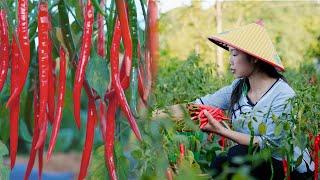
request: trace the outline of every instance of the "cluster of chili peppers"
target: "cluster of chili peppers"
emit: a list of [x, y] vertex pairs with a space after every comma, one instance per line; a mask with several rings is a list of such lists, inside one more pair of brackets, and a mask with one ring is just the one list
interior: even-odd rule
[[[59, 48], [59, 78], [56, 77], [56, 62], [53, 58], [52, 52], [55, 47], [51, 38], [52, 25], [47, 1], [41, 0], [38, 6], [37, 28], [38, 32], [38, 67], [38, 74], [33, 82], [33, 111], [34, 115], [33, 134], [30, 155], [24, 179], [29, 179], [37, 154], [39, 166], [39, 179], [42, 175], [43, 157], [48, 127], [51, 123], [52, 129], [47, 155], [47, 161], [51, 158], [59, 132], [65, 99], [67, 64], [66, 57], [68, 53], [72, 65], [76, 69], [73, 92], [75, 123], [80, 129], [80, 100], [82, 87], [88, 97], [88, 107], [86, 133], [86, 137], [80, 166], [79, 179], [85, 179], [93, 146], [95, 126], [99, 116], [101, 133], [105, 144], [105, 156], [110, 178], [117, 179], [114, 156], [114, 143], [116, 123], [116, 113], [118, 108], [123, 111], [137, 139], [143, 140], [135, 118], [138, 117], [137, 106], [139, 94], [143, 103], [146, 105], [151, 88], [151, 82], [157, 60], [157, 44], [158, 40], [157, 27], [157, 3], [153, 0], [148, 1], [147, 32], [145, 45], [140, 45], [139, 38], [136, 4], [134, 0], [115, 0], [116, 10], [110, 49], [111, 83], [104, 97], [98, 96], [95, 90], [90, 87], [86, 79], [86, 67], [90, 59], [90, 55], [94, 20], [94, 10], [91, 0], [86, 0], [87, 5], [82, 4], [84, 16], [83, 32], [80, 51], [78, 56], [74, 45], [64, 0], [60, 0], [58, 4], [59, 15], [64, 44]], [[0, 54], [2, 58], [0, 62], [0, 93], [4, 85], [9, 67], [11, 68], [10, 95], [7, 105], [10, 111], [10, 150], [11, 168], [14, 167], [18, 144], [18, 138], [20, 103], [20, 97], [28, 76], [30, 61], [30, 45], [28, 31], [28, 0], [18, 0], [17, 6], [18, 14], [17, 27], [12, 35], [12, 44], [9, 43], [9, 29], [5, 10], [0, 9]], [[104, 24], [105, 26], [105, 1], [101, 0], [98, 17], [98, 26], [97, 51], [99, 56], [106, 59], [106, 43]], [[119, 59], [121, 39], [124, 46], [124, 58], [119, 69]], [[126, 98], [124, 90], [130, 90], [130, 102]], [[99, 110], [96, 109], [96, 99], [100, 103]], [[11, 48], [11, 57], [8, 56]]]
[[[204, 128], [208, 122], [208, 119], [204, 112], [206, 110], [211, 114], [214, 119], [220, 122], [226, 120], [230, 119], [229, 118], [225, 116], [223, 110], [219, 108], [214, 107], [205, 105], [187, 104], [187, 108], [191, 117], [191, 119], [195, 121], [199, 121], [199, 125], [200, 129]], [[225, 147], [225, 137], [221, 136], [219, 142], [218, 140], [219, 145], [223, 148]], [[211, 132], [209, 135], [210, 139], [208, 140], [211, 140], [213, 136], [213, 135]]]
[[53, 61], [52, 52], [52, 42], [50, 32], [52, 28], [48, 8], [47, 2], [41, 1], [38, 6], [38, 37], [39, 41], [38, 50], [38, 64], [39, 72], [38, 76], [39, 78], [34, 87], [34, 97], [33, 101], [34, 115], [34, 129], [32, 141], [31, 150], [26, 172], [24, 178], [28, 179], [34, 164], [36, 155], [38, 152], [39, 170], [39, 179], [42, 176], [43, 158], [46, 137], [49, 123], [51, 123], [53, 127], [47, 155], [47, 159], [49, 160], [53, 151], [57, 136], [61, 121], [63, 108], [66, 84], [66, 54], [64, 48], [60, 47], [59, 54], [60, 59], [59, 82], [57, 105], [55, 107], [55, 89], [56, 80], [55, 73], [55, 61]]

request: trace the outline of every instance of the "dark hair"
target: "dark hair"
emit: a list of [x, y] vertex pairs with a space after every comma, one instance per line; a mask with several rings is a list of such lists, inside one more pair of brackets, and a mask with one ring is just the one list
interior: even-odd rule
[[[239, 101], [243, 93], [244, 89], [243, 87], [247, 86], [247, 90], [251, 89], [250, 88], [250, 84], [248, 78], [243, 78], [239, 80], [235, 86], [235, 87], [232, 92], [231, 96], [230, 105], [230, 111], [231, 113], [233, 109], [235, 104]], [[259, 70], [267, 74], [269, 77], [274, 78], [280, 78], [286, 82], [287, 82], [286, 78], [275, 69], [275, 67], [263, 61], [259, 60], [258, 61], [256, 64], [257, 68], [259, 68]]]

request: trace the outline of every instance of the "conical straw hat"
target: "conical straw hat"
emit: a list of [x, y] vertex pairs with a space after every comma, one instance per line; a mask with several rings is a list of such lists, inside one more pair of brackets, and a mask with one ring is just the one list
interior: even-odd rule
[[235, 48], [251, 55], [263, 61], [272, 65], [279, 71], [284, 71], [284, 67], [282, 64], [281, 60], [274, 47], [271, 40], [261, 22], [255, 23], [250, 24], [234, 29], [220, 33], [208, 38], [210, 41], [225, 49], [229, 51], [228, 46]]

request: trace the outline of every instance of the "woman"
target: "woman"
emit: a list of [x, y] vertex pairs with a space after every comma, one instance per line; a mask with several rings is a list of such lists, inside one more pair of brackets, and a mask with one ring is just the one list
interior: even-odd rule
[[[253, 130], [253, 145], [260, 149], [272, 146], [274, 147], [281, 146], [281, 140], [283, 140], [284, 132], [277, 136], [274, 134], [275, 124], [271, 117], [283, 118], [285, 121], [291, 110], [290, 101], [295, 95], [295, 92], [287, 83], [284, 77], [277, 71], [284, 71], [284, 68], [279, 57], [276, 52], [272, 43], [261, 23], [253, 23], [248, 25], [210, 37], [209, 40], [230, 52], [230, 69], [236, 78], [231, 85], [223, 88], [212, 94], [196, 99], [194, 103], [214, 106], [225, 110], [229, 110], [232, 122], [233, 130], [228, 129], [223, 126], [217, 121], [207, 112], [204, 114], [208, 117], [209, 123], [201, 130], [208, 132], [218, 134], [227, 138], [237, 143], [237, 145], [231, 147], [226, 155], [217, 156], [211, 163], [211, 167], [218, 175], [222, 170], [223, 163], [228, 163], [229, 166], [236, 166], [231, 159], [236, 156], [245, 156], [248, 152], [248, 148], [252, 136], [250, 134]], [[302, 153], [303, 157], [303, 161], [291, 174], [291, 179], [303, 179], [310, 178], [314, 169], [314, 163], [310, 160], [310, 156], [307, 150], [300, 150], [297, 146], [294, 149], [294, 155], [295, 161]], [[283, 157], [278, 153], [272, 151], [272, 164], [274, 168], [274, 179], [282, 179], [285, 177], [282, 166], [282, 161]], [[251, 175], [259, 179], [270, 179], [271, 172], [270, 163], [264, 162], [260, 166], [252, 168]], [[260, 124], [266, 125], [266, 130], [264, 134], [260, 134], [259, 129]], [[248, 126], [249, 123], [252, 127], [251, 132]]]

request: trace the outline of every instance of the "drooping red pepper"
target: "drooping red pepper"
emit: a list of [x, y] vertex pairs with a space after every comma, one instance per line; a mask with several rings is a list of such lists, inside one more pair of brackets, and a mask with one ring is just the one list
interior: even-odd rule
[[282, 163], [283, 167], [284, 175], [287, 176], [287, 180], [290, 180], [290, 175], [286, 174], [288, 173], [288, 164], [286, 159], [282, 159]]
[[38, 15], [38, 37], [39, 41], [38, 50], [39, 75], [39, 88], [40, 96], [39, 100], [40, 104], [39, 113], [39, 120], [40, 136], [36, 146], [36, 150], [37, 149], [44, 143], [45, 137], [43, 137], [45, 128], [46, 128], [47, 122], [47, 113], [48, 96], [49, 88], [49, 83], [48, 85], [49, 77], [49, 52], [48, 54], [49, 48], [49, 33], [48, 6], [47, 2], [40, 2], [39, 6]]
[[6, 81], [8, 69], [9, 67], [9, 38], [8, 25], [6, 11], [2, 9], [0, 11], [0, 32], [1, 32], [0, 36], [1, 40], [0, 49], [0, 54], [1, 58], [0, 63], [0, 93]]
[[[38, 179], [40, 179], [41, 180], [43, 168], [43, 156], [45, 143], [44, 143], [39, 147], [38, 154], [38, 162], [39, 166], [38, 175]], [[43, 135], [44, 133], [46, 136], [47, 130], [47, 125], [46, 125], [43, 130], [44, 131]], [[40, 131], [39, 138], [43, 137], [42, 136], [41, 133], [41, 129]], [[47, 116], [46, 116], [47, 118], [49, 117]], [[48, 122], [48, 121], [49, 120], [45, 121]]]
[[319, 176], [318, 178], [319, 164], [319, 154], [320, 138], [320, 134], [319, 134], [315, 137], [314, 146], [314, 161], [315, 165], [314, 172], [314, 180], [318, 180]]
[[[122, 38], [124, 42], [124, 46], [125, 50], [124, 57], [122, 64], [120, 78], [121, 85], [122, 89], [126, 90], [130, 85], [130, 78], [132, 63], [132, 42], [129, 25], [128, 17], [127, 6], [124, 0], [116, 0], [116, 6], [118, 13], [121, 29]], [[107, 92], [106, 94], [106, 98], [110, 98], [110, 96], [113, 96], [115, 89], [112, 88], [112, 89]]]
[[39, 103], [38, 90], [39, 89], [35, 88], [34, 93], [33, 105], [34, 113], [34, 133], [32, 139], [31, 149], [29, 159], [27, 166], [26, 171], [24, 178], [25, 180], [29, 179], [30, 173], [31, 175], [32, 168], [33, 168], [37, 150], [35, 148], [37, 140], [38, 142], [39, 134], [39, 128], [38, 124], [39, 114]]
[[85, 10], [84, 31], [82, 37], [82, 41], [79, 59], [76, 71], [73, 93], [74, 105], [74, 114], [77, 127], [80, 128], [81, 123], [80, 116], [80, 107], [81, 90], [83, 85], [85, 74], [86, 67], [89, 61], [91, 44], [92, 32], [94, 17], [93, 7], [90, 0], [88, 0], [87, 3]]
[[[18, 136], [19, 122], [20, 102], [20, 96], [12, 101], [12, 106], [9, 107], [10, 115], [10, 159], [11, 169], [14, 167], [15, 163], [18, 144]], [[19, 80], [19, 50], [17, 45], [16, 38], [15, 34], [13, 34], [12, 50], [11, 69], [11, 75], [10, 90], [11, 96], [14, 92], [14, 91], [17, 87], [20, 81]]]
[[148, 33], [149, 44], [150, 56], [151, 60], [152, 78], [154, 80], [156, 79], [158, 59], [158, 48], [159, 44], [158, 25], [157, 19], [158, 13], [158, 9], [156, 0], [149, 0], [148, 5], [148, 29], [147, 33]]
[[83, 152], [82, 154], [81, 165], [78, 179], [84, 179], [86, 176], [88, 167], [90, 160], [91, 153], [93, 145], [94, 135], [95, 124], [97, 119], [96, 109], [94, 97], [89, 95], [88, 106], [87, 122], [86, 137]]
[[149, 0], [148, 3], [148, 7], [147, 28], [146, 32], [147, 31], [145, 56], [146, 66], [146, 76], [147, 82], [145, 91], [144, 100], [148, 98], [151, 92], [152, 87], [152, 83], [156, 78], [157, 71], [158, 49], [158, 37], [157, 18], [158, 10], [156, 1], [154, 0]]
[[29, 68], [30, 58], [30, 45], [28, 31], [28, 0], [18, 0], [18, 5], [17, 9], [18, 13], [18, 17], [17, 34], [19, 42], [17, 42], [17, 44], [19, 51], [19, 69], [20, 67], [19, 74], [19, 83], [15, 88], [11, 94], [6, 106], [9, 107], [13, 105], [14, 99], [20, 98], [19, 97], [25, 84]]
[[116, 0], [116, 7], [120, 23], [121, 28], [121, 32], [124, 44], [125, 52], [125, 60], [127, 67], [131, 67], [130, 68], [126, 69], [126, 75], [124, 80], [121, 80], [122, 87], [126, 86], [127, 88], [126, 83], [128, 80], [129, 82], [131, 69], [132, 57], [132, 42], [129, 25], [128, 14], [126, 6], [125, 0]]
[[49, 92], [48, 99], [48, 119], [52, 125], [54, 121], [55, 103], [55, 74], [54, 63], [52, 55], [52, 41], [50, 35], [52, 28], [50, 16], [48, 16], [49, 24], [48, 24], [49, 26], [48, 31], [49, 29], [48, 52], [49, 68], [48, 73], [49, 77], [49, 81], [48, 83], [49, 89], [48, 94]]
[[107, 122], [105, 138], [105, 157], [106, 163], [108, 170], [110, 179], [112, 180], [116, 180], [117, 178], [116, 170], [115, 166], [114, 155], [114, 146], [115, 126], [115, 118], [117, 107], [117, 100], [115, 96], [109, 99], [109, 103], [106, 115], [107, 117]]
[[54, 114], [56, 114], [53, 125], [50, 141], [48, 150], [47, 155], [47, 160], [49, 160], [53, 151], [56, 141], [61, 122], [63, 109], [64, 104], [64, 100], [66, 87], [66, 58], [64, 49], [61, 46], [60, 49], [59, 53], [60, 57], [60, 67], [59, 80], [58, 99], [56, 113]]
[[[99, 13], [98, 16], [98, 39], [97, 43], [98, 51], [98, 55], [102, 56], [100, 57], [105, 57], [105, 40], [104, 25], [105, 19], [103, 15]], [[105, 3], [104, 0], [101, 0], [100, 2], [100, 6], [103, 11], [104, 11], [105, 7]]]
[[185, 156], [185, 148], [184, 144], [180, 144], [179, 146], [180, 154], [180, 159], [179, 157], [180, 160], [180, 164], [182, 162]]
[[124, 112], [133, 131], [138, 139], [141, 140], [141, 135], [138, 126], [132, 113], [130, 109], [120, 82], [119, 77], [119, 52], [121, 35], [120, 33], [121, 31], [120, 26], [120, 22], [117, 18], [114, 31], [114, 35], [113, 36], [111, 49], [110, 51], [111, 59], [110, 64], [111, 62], [111, 72], [112, 80], [111, 82], [112, 86], [115, 90], [115, 95], [116, 95], [119, 102], [121, 108]]

